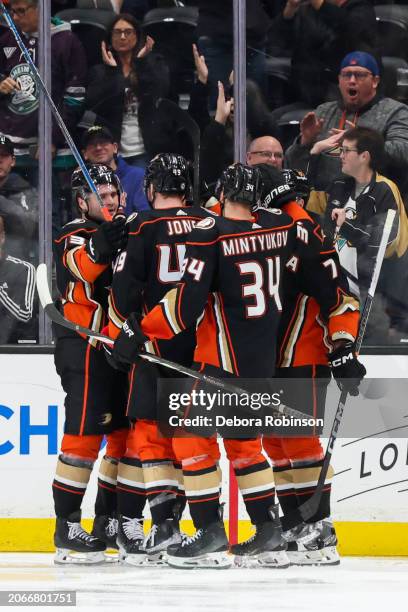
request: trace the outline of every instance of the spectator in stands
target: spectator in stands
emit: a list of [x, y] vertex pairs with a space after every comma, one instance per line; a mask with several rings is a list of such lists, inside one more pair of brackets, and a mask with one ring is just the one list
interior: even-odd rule
[[262, 136], [257, 138], [256, 138], [250, 143], [247, 154], [247, 165], [269, 164], [282, 171], [284, 155], [281, 143], [275, 138], [271, 136]]
[[[218, 94], [216, 111], [214, 119], [210, 118], [207, 105], [208, 93], [208, 70], [204, 56], [199, 54], [197, 47], [193, 44], [193, 52], [197, 75], [197, 82], [192, 91], [189, 111], [202, 129], [201, 156], [201, 176], [207, 185], [214, 183], [221, 174], [224, 168], [233, 162], [234, 157], [233, 146], [234, 106], [232, 78], [234, 74], [230, 74], [230, 84], [226, 95], [223, 84], [219, 81], [218, 86]], [[277, 136], [279, 132], [276, 124], [273, 120], [258, 86], [255, 82], [247, 80], [247, 135], [249, 141], [267, 134]]]
[[[402, 260], [408, 246], [408, 219], [400, 193], [395, 183], [378, 173], [384, 153], [384, 141], [382, 135], [376, 130], [364, 127], [356, 127], [345, 132], [340, 148], [340, 157], [343, 175], [332, 182], [324, 198], [315, 199], [312, 194], [307, 209], [324, 215], [323, 227], [326, 235], [332, 236], [339, 254], [340, 262], [348, 277], [350, 288], [356, 292], [360, 291], [364, 297], [369, 285], [387, 211], [392, 208], [398, 212], [388, 245], [380, 290], [387, 300], [387, 313], [391, 318], [391, 326], [400, 327], [402, 320], [408, 330], [407, 305], [407, 267], [406, 257]], [[326, 139], [326, 147], [332, 146], [330, 139]], [[383, 323], [386, 318], [384, 313], [380, 319]]]
[[154, 42], [150, 37], [145, 37], [139, 24], [132, 15], [122, 14], [116, 17], [112, 24], [109, 34], [109, 44], [102, 43], [103, 64], [94, 67], [91, 72], [87, 92], [86, 107], [95, 114], [94, 123], [108, 127], [113, 135], [115, 142], [119, 143], [119, 154], [130, 164], [145, 167], [148, 160], [160, 152], [178, 152], [177, 134], [171, 121], [156, 105], [158, 99], [167, 96], [169, 89], [168, 71], [161, 57], [151, 52]]
[[[7, 135], [14, 144], [16, 157], [29, 154], [29, 147], [37, 145], [38, 123], [39, 89], [16, 43], [13, 33], [9, 29], [0, 38], [0, 103], [0, 133]], [[69, 24], [53, 18], [51, 25], [51, 46], [52, 98], [58, 108], [69, 131], [73, 136], [80, 115], [85, 93], [86, 59], [81, 43], [72, 32]], [[23, 34], [24, 43], [37, 63], [38, 53], [38, 0], [10, 0], [10, 11], [18, 28]], [[55, 123], [52, 134], [52, 152], [64, 155], [64, 137]]]
[[312, 108], [329, 99], [334, 99], [336, 94], [335, 87], [338, 66], [345, 55], [357, 48], [375, 55], [377, 42], [377, 29], [375, 11], [370, 0], [287, 0], [282, 12], [273, 22], [271, 33], [275, 44], [280, 40], [280, 45], [284, 50], [292, 49], [292, 54], [290, 83], [292, 87], [292, 102], [299, 102]]
[[[346, 130], [357, 125], [374, 128], [383, 135], [385, 142], [384, 174], [396, 181], [400, 189], [405, 193], [408, 173], [408, 107], [404, 104], [378, 94], [377, 90], [380, 80], [378, 64], [373, 56], [365, 52], [355, 51], [345, 56], [341, 63], [339, 77], [340, 101], [327, 102], [317, 107], [316, 111], [305, 114], [300, 126], [300, 135], [286, 151], [286, 166], [300, 169], [308, 173], [310, 180], [317, 190], [325, 190], [341, 171], [341, 162], [338, 145]], [[311, 150], [318, 141], [327, 139], [331, 135], [334, 140], [332, 150], [324, 153], [311, 156]]]
[[118, 146], [109, 130], [101, 126], [94, 126], [86, 131], [83, 137], [82, 147], [84, 157], [88, 162], [95, 163], [101, 163], [111, 167], [119, 178], [126, 194], [126, 215], [130, 215], [131, 213], [149, 209], [143, 187], [144, 172], [141, 168], [127, 164], [123, 158], [118, 153]]
[[12, 142], [6, 137], [0, 134], [0, 214], [5, 215], [9, 218], [8, 227], [8, 251], [11, 255], [24, 258], [35, 263], [37, 262], [38, 241], [38, 194], [36, 189], [32, 187], [17, 173], [12, 172], [16, 162]]
[[[200, 53], [207, 57], [210, 75], [209, 84], [209, 93], [211, 108], [215, 108], [218, 93], [217, 86], [218, 80], [226, 85], [233, 66], [233, 0], [224, 0], [220, 3], [213, 0], [195, 0], [192, 4], [199, 7], [199, 18], [197, 28], [197, 42]], [[276, 0], [253, 0], [246, 3], [247, 69], [247, 75], [249, 79], [257, 83], [263, 94], [265, 91], [265, 47], [268, 31], [274, 11]]]
[[0, 318], [1, 322], [0, 329], [0, 345], [15, 343], [36, 343], [37, 339], [36, 320], [33, 316], [35, 292], [35, 267], [26, 261], [16, 258], [8, 254], [6, 239], [8, 235], [8, 217], [0, 214]]

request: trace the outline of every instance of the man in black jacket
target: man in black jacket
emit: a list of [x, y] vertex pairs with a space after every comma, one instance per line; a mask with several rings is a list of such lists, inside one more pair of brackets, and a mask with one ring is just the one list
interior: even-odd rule
[[35, 263], [38, 249], [38, 195], [37, 190], [18, 174], [12, 171], [16, 163], [13, 144], [10, 139], [5, 136], [0, 135], [0, 212], [8, 216], [8, 253]]

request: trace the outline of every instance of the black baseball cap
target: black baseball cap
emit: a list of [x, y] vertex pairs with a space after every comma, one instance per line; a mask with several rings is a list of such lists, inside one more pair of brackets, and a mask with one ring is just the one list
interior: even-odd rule
[[82, 140], [82, 148], [85, 149], [89, 144], [97, 142], [106, 142], [115, 143], [115, 140], [111, 132], [107, 127], [96, 125], [89, 128], [84, 134]]
[[9, 138], [4, 135], [0, 135], [0, 152], [7, 152], [8, 155], [14, 156], [14, 147], [12, 142]]

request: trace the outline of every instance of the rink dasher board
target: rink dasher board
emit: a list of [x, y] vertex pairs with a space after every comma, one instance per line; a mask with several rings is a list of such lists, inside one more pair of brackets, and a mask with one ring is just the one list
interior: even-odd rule
[[[0, 498], [0, 551], [52, 551], [53, 505], [51, 485], [62, 433], [64, 393], [54, 367], [52, 355], [11, 355], [1, 354], [0, 362], [0, 470], [4, 495]], [[345, 555], [408, 555], [408, 443], [406, 438], [377, 438], [373, 437], [350, 444], [350, 440], [339, 439], [334, 458], [335, 477], [333, 481], [332, 510], [339, 537], [339, 551]], [[370, 377], [405, 377], [408, 370], [408, 356], [365, 356], [364, 360]], [[93, 504], [96, 492], [97, 465], [83, 503], [83, 517], [93, 517]], [[242, 540], [250, 535], [251, 527], [241, 502], [239, 508], [239, 536]], [[227, 465], [224, 456], [222, 460], [224, 501], [228, 501]], [[190, 533], [192, 527], [188, 514], [182, 525]], [[224, 518], [228, 521], [228, 502]]]

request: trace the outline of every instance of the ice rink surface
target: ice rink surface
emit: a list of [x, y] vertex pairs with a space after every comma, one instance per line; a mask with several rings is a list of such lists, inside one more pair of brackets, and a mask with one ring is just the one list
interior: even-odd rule
[[[142, 568], [124, 567], [114, 564], [92, 567], [81, 566], [55, 567], [52, 554], [13, 553], [1, 553], [0, 558], [0, 591], [13, 590], [77, 591], [77, 607], [83, 610], [128, 610], [134, 612], [164, 611], [169, 612], [202, 612], [256, 611], [331, 612], [389, 612], [396, 609], [407, 609], [408, 593], [408, 558], [343, 558], [340, 567], [291, 567], [285, 570], [263, 569], [199, 570], [177, 570], [164, 567], [156, 568]], [[22, 610], [73, 610], [73, 607], [37, 607], [20, 608]]]

